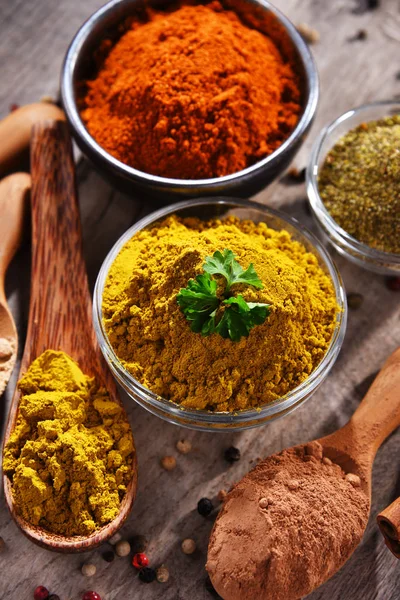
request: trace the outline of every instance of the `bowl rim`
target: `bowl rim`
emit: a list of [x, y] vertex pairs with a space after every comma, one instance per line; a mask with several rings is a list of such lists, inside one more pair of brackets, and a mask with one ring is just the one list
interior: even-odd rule
[[[246, 428], [246, 423], [258, 421], [262, 424], [269, 417], [278, 418], [283, 412], [294, 408], [310, 396], [318, 388], [334, 363], [340, 350], [345, 335], [347, 320], [347, 302], [343, 284], [339, 271], [327, 252], [317, 238], [305, 227], [294, 218], [282, 212], [248, 200], [226, 197], [215, 197], [182, 201], [160, 209], [141, 219], [127, 230], [112, 247], [103, 262], [96, 280], [93, 298], [93, 321], [99, 345], [110, 368], [125, 389], [136, 394], [158, 411], [163, 411], [164, 415], [156, 414], [173, 422], [173, 417], [183, 419], [191, 428], [203, 428], [207, 426], [241, 424]], [[102, 296], [105, 283], [110, 267], [123, 245], [135, 234], [146, 227], [163, 218], [185, 209], [201, 207], [206, 205], [223, 206], [256, 210], [264, 214], [266, 218], [270, 216], [282, 220], [307, 240], [319, 257], [331, 279], [339, 309], [336, 314], [336, 323], [329, 346], [323, 358], [314, 371], [298, 386], [282, 397], [268, 404], [252, 409], [246, 409], [232, 413], [224, 412], [215, 412], [197, 409], [188, 409], [163, 398], [150, 390], [133, 377], [122, 365], [110, 343], [104, 327], [102, 315]], [[202, 423], [202, 427], [194, 427], [189, 424], [193, 422]], [[170, 418], [164, 416], [168, 414]]]
[[61, 101], [68, 120], [75, 135], [91, 153], [98, 155], [107, 165], [114, 168], [119, 174], [127, 179], [134, 179], [153, 184], [158, 184], [168, 189], [183, 187], [190, 188], [206, 187], [231, 183], [240, 178], [250, 176], [280, 159], [288, 148], [302, 138], [314, 118], [318, 103], [319, 95], [319, 81], [316, 63], [308, 46], [290, 20], [279, 10], [267, 0], [245, 0], [271, 12], [285, 29], [297, 51], [304, 68], [305, 79], [308, 83], [308, 92], [306, 92], [304, 109], [298, 122], [288, 138], [273, 152], [265, 158], [246, 168], [228, 175], [204, 179], [181, 179], [162, 177], [144, 172], [125, 164], [114, 157], [98, 144], [88, 131], [80, 115], [75, 98], [73, 80], [76, 67], [84, 44], [95, 26], [122, 4], [126, 3], [132, 0], [111, 0], [96, 11], [84, 22], [75, 35], [70, 44], [63, 62], [61, 74]]
[[[400, 255], [375, 249], [353, 237], [336, 222], [326, 208], [319, 193], [318, 184], [319, 169], [318, 165], [321, 155], [323, 145], [336, 130], [341, 125], [347, 121], [349, 125], [348, 132], [356, 126], [350, 126], [352, 118], [376, 108], [389, 109], [393, 107], [397, 107], [400, 115], [400, 100], [384, 100], [364, 104], [348, 110], [340, 115], [323, 128], [313, 144], [309, 161], [306, 171], [306, 183], [308, 199], [313, 213], [321, 227], [330, 234], [349, 258], [354, 259], [354, 255], [349, 254], [347, 247], [354, 253], [367, 258], [372, 262], [385, 263], [400, 267]], [[335, 143], [329, 146], [331, 150]], [[381, 118], [385, 117], [384, 113]], [[386, 116], [390, 116], [387, 112]], [[370, 121], [375, 119], [367, 119]]]

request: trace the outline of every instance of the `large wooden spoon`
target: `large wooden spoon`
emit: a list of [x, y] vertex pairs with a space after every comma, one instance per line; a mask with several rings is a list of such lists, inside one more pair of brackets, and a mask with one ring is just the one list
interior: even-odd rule
[[[92, 306], [83, 256], [79, 212], [75, 187], [74, 167], [70, 140], [66, 125], [57, 121], [47, 121], [34, 126], [32, 132], [31, 150], [32, 188], [32, 269], [30, 310], [26, 343], [21, 365], [21, 374], [25, 373], [32, 361], [47, 349], [63, 350], [76, 360], [84, 373], [95, 377], [98, 382], [106, 387], [111, 397], [121, 404], [114, 380], [103, 358], [97, 342], [92, 322]], [[14, 506], [10, 480], [4, 475], [4, 486], [6, 501], [16, 523], [27, 537], [47, 549], [65, 552], [86, 551], [104, 542], [119, 529], [129, 514], [135, 497], [137, 484], [137, 464], [135, 455], [134, 462], [134, 475], [123, 498], [118, 516], [111, 522], [87, 537], [64, 537], [33, 526], [22, 518]], [[6, 443], [16, 423], [20, 394], [16, 389], [12, 402], [5, 438]]]
[[[263, 461], [230, 492], [214, 526], [210, 539], [207, 568], [217, 592], [226, 600], [247, 600], [254, 597], [260, 600], [296, 600], [307, 595], [334, 574], [350, 556], [362, 538], [370, 510], [372, 465], [379, 446], [400, 423], [400, 348], [388, 358], [362, 402], [348, 423], [341, 429], [315, 442], [289, 449], [284, 458], [276, 455]], [[282, 460], [291, 461], [302, 474], [298, 479], [290, 472], [294, 480], [287, 481], [288, 461], [282, 469]], [[330, 460], [341, 466], [347, 477], [330, 464]], [[306, 457], [314, 461], [314, 465], [306, 472]], [[318, 449], [319, 456], [309, 456], [308, 448]], [[286, 513], [276, 511], [278, 506], [286, 508]]]
[[6, 300], [5, 291], [5, 278], [7, 269], [20, 243], [22, 236], [27, 195], [31, 184], [30, 176], [26, 173], [16, 173], [7, 177], [0, 182], [0, 395], [2, 394], [8, 382], [15, 364], [18, 348], [18, 337], [14, 321]]

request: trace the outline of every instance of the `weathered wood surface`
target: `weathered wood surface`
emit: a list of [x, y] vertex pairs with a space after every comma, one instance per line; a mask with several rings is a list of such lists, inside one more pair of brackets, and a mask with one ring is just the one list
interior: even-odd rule
[[[290, 416], [258, 430], [241, 433], [215, 435], [181, 430], [152, 416], [125, 398], [137, 444], [139, 463], [139, 493], [133, 512], [122, 532], [128, 536], [139, 532], [150, 538], [148, 553], [154, 566], [165, 561], [172, 575], [168, 584], [140, 584], [127, 558], [105, 564], [99, 551], [80, 556], [56, 555], [36, 547], [24, 538], [10, 519], [2, 499], [0, 506], [0, 533], [8, 547], [1, 555], [0, 598], [8, 599], [31, 598], [35, 585], [45, 585], [64, 600], [79, 600], [83, 591], [94, 588], [104, 600], [127, 598], [138, 600], [205, 600], [211, 597], [204, 587], [204, 566], [208, 536], [213, 523], [197, 515], [196, 505], [199, 498], [214, 495], [242, 476], [258, 457], [330, 432], [345, 423], [367, 389], [371, 376], [400, 342], [400, 295], [385, 288], [384, 278], [358, 269], [342, 258], [335, 256], [348, 292], [361, 292], [365, 299], [361, 309], [349, 313], [348, 330], [341, 354], [327, 381], [306, 405]], [[315, 125], [296, 162], [300, 168], [306, 163], [312, 141], [322, 126], [348, 108], [372, 100], [390, 98], [400, 93], [400, 80], [395, 79], [400, 67], [400, 8], [398, 0], [382, 0], [380, 9], [359, 13], [352, 11], [364, 3], [347, 0], [277, 0], [276, 4], [296, 23], [305, 22], [319, 30], [321, 42], [313, 47], [321, 78], [321, 100]], [[6, 115], [9, 104], [31, 102], [47, 94], [56, 95], [61, 62], [68, 43], [80, 23], [100, 5], [99, 1], [2, 0], [0, 4], [0, 73], [0, 111]], [[374, 470], [371, 520], [363, 542], [349, 562], [333, 579], [309, 596], [309, 600], [398, 600], [400, 596], [400, 565], [385, 546], [375, 522], [376, 514], [400, 494], [400, 431], [392, 435], [378, 454]], [[105, 255], [120, 234], [151, 207], [113, 191], [86, 163], [81, 163], [78, 170], [85, 253], [91, 285]], [[26, 243], [13, 265], [8, 277], [8, 294], [18, 325], [22, 348], [28, 311], [30, 245]], [[290, 186], [277, 182], [257, 196], [257, 200], [285, 210], [312, 228], [311, 219], [306, 210], [304, 185]], [[222, 458], [223, 450], [232, 443], [242, 450], [242, 460], [229, 468]], [[161, 470], [158, 459], [166, 454], [174, 454], [179, 462], [176, 470], [170, 473]], [[178, 545], [184, 537], [194, 537], [199, 547], [193, 556], [184, 556]], [[191, 439], [194, 451], [186, 456], [177, 455], [175, 444], [182, 436]], [[79, 568], [85, 559], [97, 564], [97, 575], [89, 580], [80, 575]], [[0, 414], [3, 424], [15, 381], [15, 374], [0, 404]], [[361, 29], [367, 30], [367, 40], [354, 42], [348, 41]]]

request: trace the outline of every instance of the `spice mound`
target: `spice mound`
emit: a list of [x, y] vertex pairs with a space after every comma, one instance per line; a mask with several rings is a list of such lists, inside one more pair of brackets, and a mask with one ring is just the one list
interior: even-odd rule
[[[321, 361], [329, 346], [335, 326], [338, 307], [331, 279], [319, 266], [317, 258], [285, 231], [275, 231], [264, 224], [230, 217], [223, 220], [202, 221], [196, 218], [181, 218], [173, 215], [134, 235], [123, 247], [109, 270], [103, 292], [103, 312], [104, 324], [110, 343], [123, 366], [139, 381], [153, 392], [184, 407], [217, 411], [232, 411], [260, 406], [281, 397], [304, 381]], [[178, 305], [177, 294], [202, 271], [205, 258], [225, 248], [230, 248], [243, 270], [251, 263], [262, 283], [262, 290], [253, 286], [236, 284], [236, 290], [248, 304], [257, 303], [269, 305], [269, 316], [265, 321], [251, 328], [247, 336], [235, 341], [215, 333], [205, 336], [192, 330], [190, 324]]]
[[320, 173], [318, 185], [320, 196], [327, 209], [333, 218], [342, 228], [359, 241], [375, 249], [400, 255], [400, 114], [379, 120], [363, 123], [343, 136], [329, 152]]
[[[81, 114], [89, 132], [102, 147], [122, 162], [145, 172], [165, 177], [184, 179], [210, 178], [232, 174], [257, 162], [277, 149], [296, 127], [301, 109], [300, 80], [291, 59], [285, 56], [270, 37], [245, 23], [231, 10], [225, 10], [218, 1], [203, 5], [184, 5], [171, 12], [147, 10], [145, 18], [133, 17], [129, 28], [114, 45], [110, 40], [104, 40], [103, 45], [109, 52], [94, 79], [87, 81]], [[282, 39], [282, 47], [288, 44]]]
[[110, 398], [105, 389], [98, 387], [94, 379], [84, 375], [78, 366], [68, 355], [59, 351], [47, 350], [34, 361], [18, 384], [22, 396], [16, 425], [4, 450], [3, 471], [11, 479], [14, 502], [21, 516], [31, 523], [54, 533], [66, 536], [86, 536], [113, 520], [118, 514], [121, 500], [132, 477], [134, 448], [131, 430], [122, 407]]
[[222, 597], [231, 600], [244, 600], [258, 598], [262, 600], [297, 600], [304, 597], [331, 576], [347, 560], [362, 538], [369, 516], [369, 498], [357, 485], [357, 476], [344, 473], [341, 468], [322, 455], [322, 446], [316, 441], [269, 457], [242, 479], [228, 495], [212, 531], [209, 545], [207, 568], [215, 588]]

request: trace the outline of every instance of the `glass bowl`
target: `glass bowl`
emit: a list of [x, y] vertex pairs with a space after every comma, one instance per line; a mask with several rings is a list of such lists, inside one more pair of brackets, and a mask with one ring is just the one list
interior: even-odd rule
[[400, 113], [400, 101], [383, 101], [361, 106], [348, 111], [340, 116], [323, 130], [317, 139], [313, 147], [306, 177], [308, 197], [312, 212], [324, 238], [328, 240], [340, 254], [345, 256], [353, 262], [362, 267], [371, 271], [386, 274], [400, 274], [400, 255], [377, 250], [370, 247], [354, 238], [338, 225], [325, 207], [318, 190], [318, 181], [319, 171], [325, 160], [326, 155], [339, 139], [349, 131], [362, 123], [380, 119], [384, 117]]
[[[246, 200], [223, 198], [189, 200], [156, 211], [141, 220], [125, 232], [108, 254], [100, 270], [95, 286], [93, 308], [94, 325], [100, 347], [111, 370], [119, 383], [131, 398], [152, 413], [172, 423], [194, 429], [213, 431], [223, 431], [256, 427], [291, 412], [311, 396], [324, 380], [335, 362], [342, 344], [346, 328], [347, 314], [346, 298], [340, 276], [333, 262], [318, 240], [296, 220], [283, 213]], [[336, 315], [336, 324], [329, 347], [322, 361], [304, 382], [283, 397], [256, 409], [247, 409], [232, 413], [190, 409], [184, 408], [152, 392], [138, 381], [123, 367], [110, 344], [103, 325], [102, 310], [102, 296], [106, 278], [111, 265], [122, 247], [133, 235], [167, 216], [174, 213], [180, 216], [194, 216], [204, 219], [232, 215], [242, 219], [250, 219], [256, 222], [264, 222], [270, 227], [276, 230], [286, 229], [297, 240], [316, 256], [320, 265], [332, 280], [339, 309]]]

